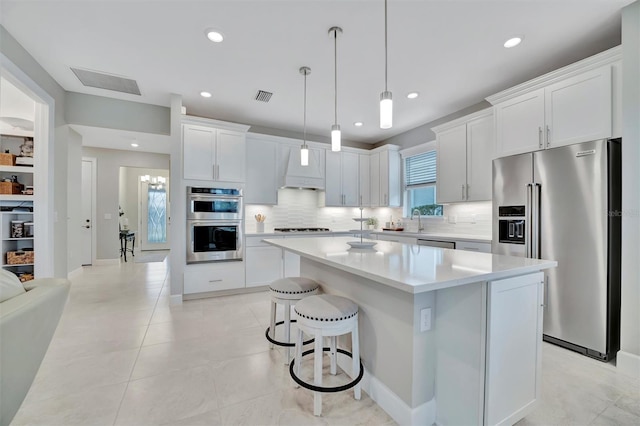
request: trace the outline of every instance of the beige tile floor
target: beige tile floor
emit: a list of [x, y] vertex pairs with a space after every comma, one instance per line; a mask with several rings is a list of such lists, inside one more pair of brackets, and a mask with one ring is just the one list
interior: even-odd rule
[[[191, 301], [175, 306], [169, 305], [166, 261], [161, 263], [122, 263], [118, 265], [88, 267], [73, 280], [69, 302], [35, 381], [12, 425], [261, 425], [390, 425], [396, 423], [364, 393], [362, 401], [355, 401], [351, 392], [325, 395], [322, 418], [312, 416], [312, 396], [308, 390], [294, 388], [279, 349], [269, 350], [264, 335], [270, 309], [266, 292]], [[518, 424], [640, 425], [640, 386], [638, 381], [616, 373], [616, 368], [546, 344], [543, 349], [543, 400], [538, 409]], [[335, 382], [346, 379], [339, 374]]]

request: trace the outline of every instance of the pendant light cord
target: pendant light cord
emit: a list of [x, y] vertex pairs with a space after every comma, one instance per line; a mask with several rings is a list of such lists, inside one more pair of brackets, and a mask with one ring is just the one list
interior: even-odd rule
[[387, 36], [387, 0], [385, 0], [385, 11], [384, 15], [385, 19], [384, 21], [385, 29], [385, 92], [388, 91], [387, 85], [388, 73], [388, 60], [387, 55], [388, 57], [387, 51], [388, 47]]
[[306, 108], [307, 100], [306, 102], [307, 94], [307, 73], [305, 70], [304, 75], [304, 105], [303, 112], [304, 110], [303, 117], [303, 146], [307, 147], [306, 146]]
[[337, 76], [337, 35], [338, 31], [336, 28], [334, 31], [334, 79], [335, 83], [334, 90], [334, 103], [335, 119], [334, 124], [338, 125], [337, 116], [337, 83], [338, 85]]

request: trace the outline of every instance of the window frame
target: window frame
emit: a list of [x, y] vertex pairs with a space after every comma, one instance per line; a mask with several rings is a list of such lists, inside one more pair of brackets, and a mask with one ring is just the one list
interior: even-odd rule
[[[402, 182], [403, 204], [403, 213], [406, 218], [411, 217], [412, 212], [410, 211], [410, 197], [411, 199], [410, 191], [413, 189], [417, 189], [425, 187], [432, 187], [436, 188], [437, 184], [437, 180], [431, 183], [410, 186], [409, 188], [406, 184], [406, 158], [422, 154], [429, 151], [435, 151], [436, 157], [436, 177], [437, 175], [437, 144], [435, 140], [412, 147], [400, 151], [402, 162]], [[444, 210], [441, 215], [421, 215], [422, 218], [443, 218], [444, 214]]]

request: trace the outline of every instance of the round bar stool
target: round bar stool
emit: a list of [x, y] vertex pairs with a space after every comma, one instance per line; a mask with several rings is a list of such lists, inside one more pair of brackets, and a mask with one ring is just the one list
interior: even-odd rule
[[[270, 327], [266, 329], [265, 336], [270, 343], [271, 350], [276, 345], [285, 347], [285, 365], [288, 365], [290, 360], [290, 348], [296, 345], [290, 341], [290, 324], [298, 321], [290, 319], [291, 311], [291, 306], [304, 298], [318, 293], [319, 285], [317, 282], [311, 279], [302, 277], [287, 277], [273, 281], [269, 286], [271, 295]], [[284, 342], [275, 340], [275, 327], [284, 324]], [[284, 321], [276, 322], [277, 303], [284, 306]], [[303, 343], [305, 344], [313, 342], [313, 339]]]
[[[296, 340], [295, 357], [290, 366], [290, 374], [294, 381], [301, 386], [314, 391], [314, 415], [320, 416], [322, 408], [322, 392], [338, 392], [354, 387], [354, 396], [356, 400], [361, 400], [361, 387], [359, 383], [363, 376], [364, 370], [359, 357], [358, 314], [358, 305], [347, 298], [334, 295], [323, 294], [308, 297], [300, 301], [295, 305], [294, 310], [298, 316], [298, 334]], [[341, 386], [333, 387], [322, 387], [322, 370], [323, 352], [329, 352], [330, 362], [330, 373], [334, 376], [337, 372], [337, 352], [352, 357], [352, 377], [356, 377], [351, 382]], [[299, 374], [302, 357], [314, 353], [314, 383], [310, 384], [300, 379]], [[351, 332], [352, 340], [352, 353], [336, 348], [337, 336], [343, 335]], [[302, 352], [303, 343], [303, 333], [313, 336], [315, 340], [313, 349]], [[329, 337], [329, 347], [323, 347], [323, 337]]]

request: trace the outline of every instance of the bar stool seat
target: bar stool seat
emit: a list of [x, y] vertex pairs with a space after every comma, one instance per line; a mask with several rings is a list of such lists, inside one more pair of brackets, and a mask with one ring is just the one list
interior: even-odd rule
[[[314, 391], [314, 415], [321, 415], [323, 392], [336, 392], [354, 388], [354, 396], [357, 400], [361, 399], [361, 387], [359, 383], [363, 376], [364, 370], [359, 357], [358, 314], [359, 306], [349, 299], [341, 296], [324, 294], [320, 295], [314, 295], [301, 300], [295, 305], [294, 310], [298, 317], [298, 334], [296, 340], [295, 358], [290, 365], [290, 375], [298, 385]], [[322, 387], [322, 364], [323, 352], [329, 352], [330, 362], [330, 373], [334, 376], [337, 372], [337, 352], [341, 353], [352, 358], [352, 381], [344, 385], [335, 387]], [[314, 353], [314, 380], [313, 384], [308, 383], [299, 378], [299, 374], [302, 357]], [[342, 349], [337, 349], [337, 336], [351, 333], [352, 341], [352, 354]], [[313, 336], [315, 340], [314, 349], [302, 352], [303, 343], [303, 333]], [[323, 337], [329, 337], [329, 347], [323, 347]]]
[[[307, 297], [318, 293], [319, 285], [316, 281], [303, 277], [286, 277], [272, 282], [269, 286], [271, 297], [270, 327], [266, 329], [265, 334], [266, 339], [270, 342], [270, 349], [276, 345], [285, 347], [285, 365], [288, 365], [290, 360], [290, 348], [296, 345], [290, 341], [290, 324], [297, 322], [295, 319], [291, 320], [290, 316], [291, 306], [297, 302]], [[284, 337], [285, 341], [279, 341], [275, 339], [275, 330], [278, 325], [284, 325]], [[276, 323], [276, 313], [278, 304], [284, 305], [284, 320]], [[305, 342], [305, 344], [313, 342], [313, 338]]]

